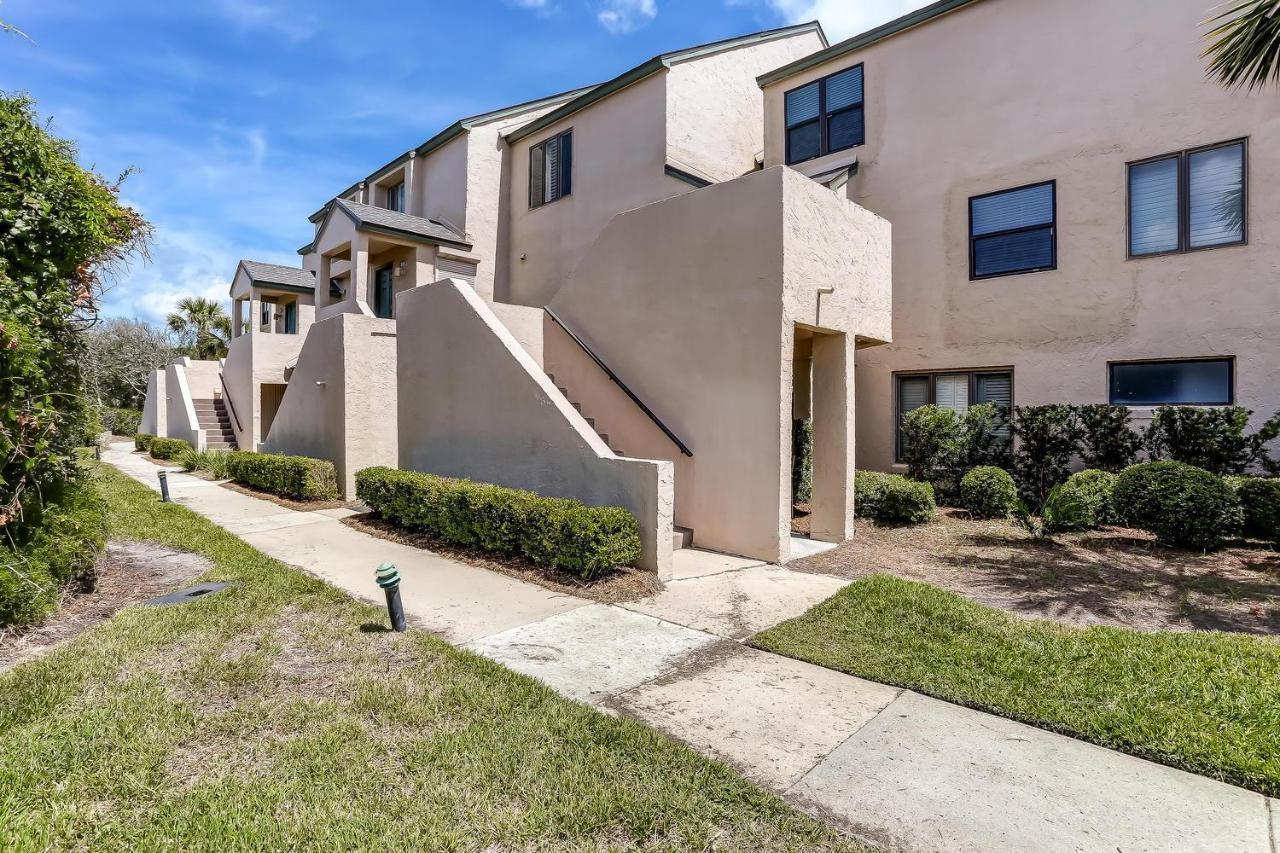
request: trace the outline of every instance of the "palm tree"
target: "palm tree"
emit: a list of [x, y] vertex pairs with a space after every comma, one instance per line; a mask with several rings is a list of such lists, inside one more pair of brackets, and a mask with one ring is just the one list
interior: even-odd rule
[[1208, 22], [1213, 25], [1207, 36], [1209, 44], [1203, 55], [1210, 60], [1209, 72], [1228, 87], [1261, 88], [1270, 83], [1280, 83], [1280, 0], [1231, 0], [1225, 8]]
[[169, 314], [167, 321], [168, 328], [177, 335], [184, 350], [193, 358], [200, 360], [214, 360], [225, 356], [231, 332], [230, 318], [219, 302], [201, 297], [185, 297], [178, 302], [176, 312]]

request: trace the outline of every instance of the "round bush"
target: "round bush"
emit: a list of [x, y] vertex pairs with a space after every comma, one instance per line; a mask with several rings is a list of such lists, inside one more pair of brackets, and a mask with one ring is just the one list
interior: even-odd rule
[[1127, 468], [1118, 476], [1113, 495], [1114, 512], [1123, 522], [1152, 533], [1162, 542], [1202, 550], [1217, 548], [1224, 539], [1237, 533], [1241, 525], [1242, 518], [1239, 500], [1222, 478], [1202, 469], [1180, 462], [1163, 461], [1137, 464]]
[[1017, 487], [1011, 475], [1003, 469], [992, 466], [981, 466], [972, 469], [963, 476], [960, 486], [960, 496], [961, 506], [979, 518], [1005, 518], [1015, 508], [1017, 499]]
[[855, 473], [855, 514], [859, 517], [873, 519], [884, 524], [919, 524], [931, 520], [936, 509], [933, 487], [929, 484], [913, 481], [902, 476], [874, 472], [860, 471]]
[[1072, 474], [1062, 486], [1063, 495], [1080, 502], [1085, 511], [1080, 521], [1082, 528], [1091, 528], [1116, 522], [1113, 504], [1113, 496], [1118, 475], [1107, 471], [1092, 469], [1089, 469]]
[[1229, 477], [1225, 480], [1240, 500], [1243, 516], [1243, 525], [1245, 533], [1250, 536], [1275, 542], [1280, 542], [1280, 479], [1269, 479], [1250, 477]]

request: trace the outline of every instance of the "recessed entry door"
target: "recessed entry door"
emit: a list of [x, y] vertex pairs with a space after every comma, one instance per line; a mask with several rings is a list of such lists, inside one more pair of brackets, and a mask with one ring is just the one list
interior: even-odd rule
[[393, 314], [393, 273], [391, 264], [379, 268], [375, 271], [374, 292], [374, 314], [380, 318], [391, 318]]

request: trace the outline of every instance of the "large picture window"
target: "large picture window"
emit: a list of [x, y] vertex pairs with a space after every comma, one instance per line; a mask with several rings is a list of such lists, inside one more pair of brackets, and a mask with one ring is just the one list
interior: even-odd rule
[[1244, 140], [1179, 152], [1130, 164], [1128, 171], [1128, 220], [1130, 257], [1138, 257], [1204, 249], [1243, 243], [1246, 238], [1246, 188], [1245, 171], [1246, 153]]
[[[897, 417], [895, 458], [901, 462], [903, 445], [901, 426], [906, 416], [913, 410], [929, 405], [950, 409], [963, 416], [971, 405], [992, 403], [1009, 412], [1013, 404], [1012, 373], [1009, 369], [990, 369], [988, 370], [952, 371], [929, 373], [901, 374], [896, 377], [896, 403]], [[1002, 430], [1007, 436], [1007, 427]]]
[[535, 208], [572, 194], [572, 130], [567, 130], [530, 148], [530, 207]]
[[1109, 365], [1110, 403], [1133, 406], [1186, 405], [1212, 406], [1233, 404], [1233, 359], [1228, 358], [1134, 362], [1117, 362]]
[[1056, 182], [1049, 181], [1033, 185], [970, 198], [970, 247], [971, 279], [978, 279], [1056, 269]]
[[858, 65], [791, 90], [785, 94], [786, 148], [786, 163], [794, 164], [863, 144], [865, 139], [863, 65]]

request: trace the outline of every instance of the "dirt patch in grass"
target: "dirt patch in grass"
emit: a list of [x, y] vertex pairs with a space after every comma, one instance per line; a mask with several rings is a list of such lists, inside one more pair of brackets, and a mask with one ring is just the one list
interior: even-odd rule
[[854, 537], [834, 550], [788, 564], [790, 568], [856, 579], [880, 573], [929, 583], [985, 604], [1030, 617], [1047, 618], [1071, 625], [1105, 624], [1147, 630], [1218, 630], [1270, 635], [1280, 634], [1280, 556], [1273, 547], [1247, 542], [1209, 554], [1162, 546], [1144, 532], [1114, 527], [1060, 536], [1055, 543], [1036, 543], [1021, 529], [1009, 522], [972, 520], [962, 511], [943, 509], [933, 523], [910, 527], [887, 527], [859, 519]]
[[452, 545], [420, 532], [407, 530], [382, 519], [370, 512], [341, 519], [342, 523], [373, 536], [397, 543], [430, 551], [452, 559], [542, 586], [549, 589], [603, 603], [617, 603], [639, 600], [662, 590], [662, 585], [655, 573], [633, 568], [620, 568], [613, 573], [591, 581], [583, 581], [564, 572], [541, 566], [519, 557], [496, 556], [484, 551]]
[[[347, 508], [358, 509], [363, 507], [357, 502], [350, 502], [341, 500], [325, 501], [311, 501], [297, 500], [241, 485], [230, 481], [226, 481], [219, 483], [222, 487], [248, 496], [268, 501], [289, 509], [306, 512], [326, 509]], [[213, 479], [211, 476], [205, 479]]]
[[212, 562], [198, 555], [169, 549], [149, 543], [113, 540], [96, 562], [97, 581], [94, 590], [67, 589], [58, 608], [42, 624], [18, 631], [0, 632], [0, 672], [41, 655], [108, 620], [124, 608], [175, 590], [212, 567]]

